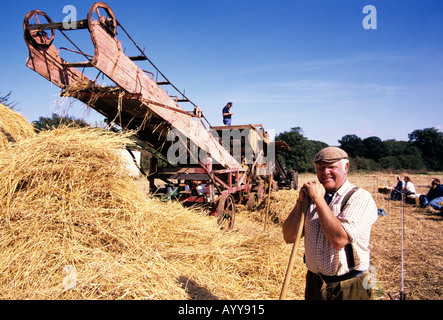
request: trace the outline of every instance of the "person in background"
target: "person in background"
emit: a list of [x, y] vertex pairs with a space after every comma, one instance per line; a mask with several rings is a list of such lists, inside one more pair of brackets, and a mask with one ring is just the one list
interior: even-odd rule
[[426, 196], [421, 196], [420, 198], [420, 202], [423, 207], [427, 207], [428, 205], [435, 209], [440, 210], [442, 209], [442, 205], [438, 204], [443, 202], [443, 185], [441, 185], [440, 181], [438, 178], [434, 178], [431, 184], [431, 187]]
[[401, 192], [405, 187], [405, 183], [402, 179], [401, 176], [396, 176], [397, 182], [396, 186], [392, 191], [390, 196], [390, 200], [400, 200], [401, 198]]
[[404, 192], [406, 196], [411, 194], [415, 194], [416, 192], [414, 185], [409, 177], [410, 176], [405, 176], [404, 180], [406, 184], [405, 187]]
[[231, 125], [231, 118], [233, 114], [234, 113], [230, 111], [230, 109], [232, 106], [232, 102], [228, 102], [226, 106], [224, 107], [222, 111], [223, 119], [223, 123], [228, 126]]

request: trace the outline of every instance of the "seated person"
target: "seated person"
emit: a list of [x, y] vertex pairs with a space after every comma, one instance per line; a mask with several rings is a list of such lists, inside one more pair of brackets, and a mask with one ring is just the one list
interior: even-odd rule
[[404, 191], [405, 195], [409, 195], [417, 193], [416, 192], [415, 188], [411, 180], [408, 176], [405, 176], [404, 180], [406, 184], [405, 187]]
[[443, 185], [440, 184], [440, 180], [437, 178], [432, 181], [430, 190], [428, 192], [425, 196], [421, 196], [420, 199], [420, 204], [424, 207], [428, 206], [429, 205], [435, 209], [440, 210], [442, 209], [442, 207], [439, 203], [443, 202]]
[[405, 183], [402, 179], [401, 176], [397, 176], [396, 178], [397, 180], [397, 184], [392, 191], [390, 196], [390, 200], [400, 200], [401, 198], [401, 192], [405, 187]]

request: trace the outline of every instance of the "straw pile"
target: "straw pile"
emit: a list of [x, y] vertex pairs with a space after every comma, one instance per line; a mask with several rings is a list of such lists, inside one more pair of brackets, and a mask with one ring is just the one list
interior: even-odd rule
[[269, 207], [269, 219], [275, 223], [281, 225], [287, 217], [292, 210], [295, 205], [296, 201], [298, 197], [299, 190], [280, 190], [277, 192], [271, 192], [271, 204]]
[[[125, 173], [119, 153], [114, 151], [131, 143], [127, 135], [112, 134], [99, 130], [62, 127], [51, 131], [44, 131], [33, 137], [19, 141], [11, 148], [0, 150], [0, 265], [0, 298], [5, 299], [276, 299], [280, 293], [291, 247], [282, 241], [280, 226], [271, 226], [266, 234], [262, 232], [262, 226], [252, 222], [245, 215], [239, 214], [236, 229], [228, 233], [218, 230], [214, 218], [183, 207], [177, 202], [164, 203], [146, 197], [137, 183]], [[304, 287], [304, 268], [300, 253], [293, 274], [289, 299], [302, 298]]]
[[9, 143], [13, 143], [20, 140], [32, 137], [36, 134], [32, 126], [23, 116], [0, 103], [0, 149], [5, 148]]

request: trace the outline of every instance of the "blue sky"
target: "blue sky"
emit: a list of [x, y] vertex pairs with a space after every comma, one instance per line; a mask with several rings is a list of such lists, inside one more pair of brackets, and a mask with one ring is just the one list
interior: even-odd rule
[[[308, 139], [322, 141], [335, 146], [345, 134], [355, 134], [362, 138], [377, 136], [383, 139], [407, 140], [412, 130], [433, 127], [443, 130], [442, 104], [443, 98], [443, 2], [435, 0], [334, 0], [193, 0], [119, 1], [107, 0], [119, 21], [162, 72], [195, 103], [200, 106], [212, 125], [221, 125], [221, 109], [229, 101], [233, 102], [233, 124], [259, 124], [278, 133], [300, 126]], [[12, 91], [12, 99], [19, 102], [17, 108], [30, 122], [41, 116], [50, 116], [52, 112], [68, 112], [70, 116], [80, 117], [92, 123], [103, 120], [95, 111], [86, 112], [79, 102], [62, 102], [58, 97], [59, 89], [24, 65], [28, 54], [23, 38], [22, 22], [26, 13], [32, 9], [44, 10], [56, 23], [64, 20], [63, 8], [67, 5], [76, 6], [78, 19], [84, 19], [93, 1], [42, 1], [10, 1], [2, 3], [4, 30], [1, 35], [0, 57], [1, 61], [0, 94]], [[83, 49], [92, 54], [89, 34], [85, 29], [67, 33]], [[362, 12], [366, 4], [376, 7], [377, 29], [364, 29], [362, 21], [368, 15]], [[134, 47], [122, 36], [122, 44], [128, 55], [137, 54]], [[54, 46], [65, 45], [62, 35], [57, 31]], [[140, 62], [141, 68], [149, 68], [148, 62]]]

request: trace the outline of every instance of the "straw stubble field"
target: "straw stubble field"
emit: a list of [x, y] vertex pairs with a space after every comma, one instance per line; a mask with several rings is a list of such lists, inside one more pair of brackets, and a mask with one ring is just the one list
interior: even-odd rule
[[[404, 288], [408, 299], [433, 300], [439, 300], [443, 298], [443, 254], [442, 242], [443, 234], [443, 217], [442, 212], [420, 207], [414, 204], [405, 203], [403, 207], [404, 219]], [[378, 294], [380, 298], [390, 295], [395, 297], [401, 290], [401, 260], [402, 208], [401, 201], [388, 201], [389, 195], [376, 192], [376, 186], [394, 186], [396, 182], [394, 174], [378, 174], [376, 175], [351, 175], [350, 179], [357, 185], [367, 188], [372, 194], [379, 208], [383, 208], [388, 214], [387, 216], [379, 216], [378, 221], [374, 224], [371, 235], [371, 263], [376, 268]], [[433, 174], [403, 174], [409, 176], [414, 184], [418, 194], [426, 194], [429, 190], [432, 179], [437, 178], [443, 181], [443, 176], [440, 172]]]
[[[186, 209], [176, 202], [163, 202], [147, 197], [142, 188], [144, 184], [128, 176], [121, 164], [121, 155], [115, 150], [131, 143], [127, 135], [110, 134], [103, 131], [64, 127], [35, 135], [29, 123], [14, 114], [0, 121], [1, 133], [6, 136], [0, 148], [0, 249], [2, 256], [0, 263], [0, 299], [278, 299], [292, 246], [284, 243], [281, 234], [281, 223], [289, 213], [298, 196], [298, 191], [281, 191], [271, 193], [270, 220], [264, 233], [264, 208], [250, 213], [239, 205], [235, 229], [226, 233], [217, 227], [214, 218], [194, 209]], [[405, 276], [406, 291], [412, 299], [442, 299], [441, 260], [441, 217], [407, 204], [406, 213]], [[350, 175], [351, 181], [372, 192], [378, 206], [388, 211], [388, 216], [380, 217], [374, 226], [372, 236], [372, 260], [377, 272], [376, 299], [388, 299], [388, 293], [396, 294], [400, 289], [400, 205], [386, 200], [386, 195], [377, 194], [377, 187], [387, 181], [395, 182], [395, 175], [374, 175], [368, 176]], [[306, 269], [302, 261], [303, 247], [301, 243], [291, 281], [287, 299], [303, 299]], [[430, 183], [431, 176], [411, 176], [421, 192]], [[300, 175], [300, 184], [316, 178], [312, 175]], [[9, 110], [1, 110], [4, 116]]]

